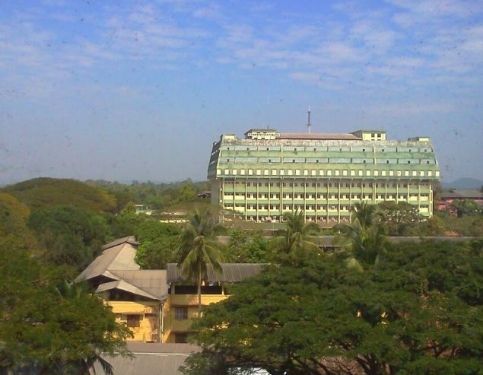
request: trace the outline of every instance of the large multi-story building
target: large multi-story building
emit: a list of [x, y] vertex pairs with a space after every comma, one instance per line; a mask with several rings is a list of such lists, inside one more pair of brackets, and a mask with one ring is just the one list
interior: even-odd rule
[[417, 207], [421, 215], [431, 218], [433, 211], [433, 188], [440, 176], [439, 168], [431, 142], [428, 137], [414, 137], [405, 141], [387, 140], [385, 131], [375, 130], [361, 130], [346, 134], [314, 133], [281, 133], [274, 129], [250, 129], [242, 139], [233, 134], [224, 134], [213, 145], [208, 171], [212, 189], [212, 203], [220, 206], [227, 212], [237, 214], [246, 220], [261, 222], [280, 222], [284, 213], [298, 210], [304, 212], [305, 219], [329, 226], [350, 220], [351, 206], [362, 201], [374, 204], [386, 201], [406, 202]]

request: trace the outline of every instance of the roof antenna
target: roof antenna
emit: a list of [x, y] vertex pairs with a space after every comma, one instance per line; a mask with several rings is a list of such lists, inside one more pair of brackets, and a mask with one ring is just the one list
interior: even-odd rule
[[308, 120], [307, 125], [307, 130], [310, 135], [311, 131], [311, 111], [309, 106], [307, 113]]

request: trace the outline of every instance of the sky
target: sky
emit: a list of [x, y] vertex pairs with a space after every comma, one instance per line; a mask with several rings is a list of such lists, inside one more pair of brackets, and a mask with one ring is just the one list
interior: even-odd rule
[[169, 182], [187, 179], [205, 180], [212, 143], [224, 132], [241, 135], [250, 128], [268, 126], [283, 131], [305, 131], [307, 107], [312, 109], [312, 132], [348, 132], [364, 128], [387, 130], [390, 139], [405, 139], [416, 136], [431, 136], [444, 182], [463, 177], [483, 178], [483, 1], [451, 0], [320, 1], [180, 0], [137, 1], [79, 0], [0, 0], [0, 185], [41, 176], [86, 179]]

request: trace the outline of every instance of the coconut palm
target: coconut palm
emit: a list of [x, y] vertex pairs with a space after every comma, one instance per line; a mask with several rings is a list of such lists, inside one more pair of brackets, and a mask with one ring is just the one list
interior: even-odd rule
[[387, 241], [384, 232], [384, 228], [373, 220], [375, 219], [376, 206], [363, 202], [355, 205], [353, 209], [352, 222], [349, 224], [342, 224], [335, 227], [339, 232], [334, 241], [352, 253], [352, 258], [348, 258], [348, 264], [355, 268], [362, 269], [360, 262], [367, 264], [373, 264], [377, 263], [381, 255], [385, 250]]
[[201, 286], [202, 282], [207, 276], [208, 265], [212, 266], [215, 272], [221, 272], [222, 270], [220, 263], [221, 259], [221, 255], [218, 249], [214, 236], [215, 232], [218, 227], [216, 218], [211, 211], [207, 210], [200, 211], [196, 209], [182, 232], [178, 256], [179, 256], [178, 267], [180, 267], [181, 273], [186, 279], [197, 282], [198, 307], [198, 311], [201, 312]]
[[303, 211], [297, 211], [293, 212], [288, 212], [284, 214], [285, 224], [286, 228], [283, 232], [283, 236], [276, 241], [275, 242], [277, 249], [286, 254], [292, 254], [303, 249], [311, 249], [318, 250], [318, 247], [311, 237], [319, 232], [320, 229], [316, 223], [310, 222], [306, 223], [304, 217]]
[[377, 206], [368, 204], [368, 203], [363, 201], [363, 202], [355, 204], [353, 208], [353, 221], [358, 221], [360, 225], [364, 228], [368, 228], [372, 226], [374, 221], [376, 212]]

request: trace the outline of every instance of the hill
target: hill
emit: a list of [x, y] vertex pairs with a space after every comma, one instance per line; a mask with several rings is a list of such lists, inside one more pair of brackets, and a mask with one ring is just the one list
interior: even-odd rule
[[443, 182], [442, 184], [445, 189], [451, 189], [449, 188], [458, 189], [480, 189], [483, 185], [483, 181], [474, 178], [470, 178], [466, 177], [468, 178], [461, 178], [451, 182]]
[[36, 178], [5, 187], [0, 190], [10, 194], [32, 209], [61, 205], [72, 206], [95, 211], [112, 212], [116, 210], [116, 199], [113, 195], [98, 187], [92, 186], [76, 180], [68, 179], [42, 178]]

